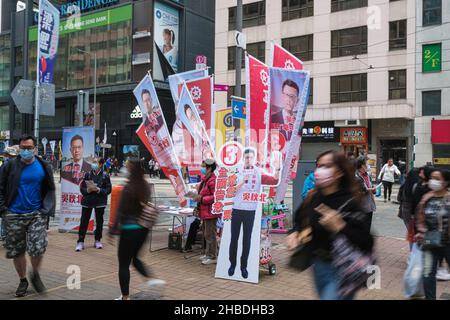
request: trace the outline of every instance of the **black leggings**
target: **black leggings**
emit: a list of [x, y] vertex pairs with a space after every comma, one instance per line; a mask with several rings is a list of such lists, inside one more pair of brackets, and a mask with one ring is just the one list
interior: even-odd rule
[[[82, 212], [79, 230], [79, 237], [78, 242], [84, 242], [85, 237], [88, 227], [93, 208], [87, 208], [83, 207]], [[102, 239], [102, 235], [104, 219], [104, 217], [103, 219], [105, 209], [104, 207], [102, 208], [95, 208], [96, 227], [95, 232], [95, 240], [99, 241]]]
[[387, 197], [387, 192], [388, 194], [389, 201], [391, 198], [393, 182], [383, 181], [384, 193], [384, 198], [386, 201]]
[[148, 233], [148, 229], [142, 228], [143, 229], [131, 230], [123, 230], [120, 237], [118, 250], [119, 268], [119, 280], [122, 296], [129, 296], [130, 271], [129, 269], [131, 262], [138, 272], [145, 277], [149, 278], [151, 274], [142, 262], [138, 257], [139, 252], [146, 239]]

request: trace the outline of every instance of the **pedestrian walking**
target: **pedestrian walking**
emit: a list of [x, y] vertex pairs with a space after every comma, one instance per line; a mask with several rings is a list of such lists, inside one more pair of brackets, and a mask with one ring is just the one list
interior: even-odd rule
[[[417, 213], [417, 233], [416, 238], [422, 245], [424, 260], [423, 273], [423, 277], [425, 296], [427, 300], [436, 300], [436, 275], [440, 260], [444, 258], [449, 266], [450, 264], [450, 226], [449, 222], [450, 216], [450, 193], [448, 190], [450, 183], [450, 171], [436, 169], [432, 171], [428, 185], [431, 191], [424, 196], [419, 205]], [[442, 280], [450, 280], [449, 278]]]
[[401, 173], [397, 167], [393, 162], [393, 158], [390, 158], [387, 163], [383, 166], [378, 177], [378, 179], [382, 181], [384, 189], [384, 202], [387, 202], [387, 198], [391, 202], [392, 187], [395, 181], [395, 175], [400, 175]]
[[[4, 159], [2, 164], [0, 168], [0, 171], [5, 167], [6, 163], [12, 159], [15, 159], [19, 153], [19, 145], [15, 145], [10, 147], [5, 148], [5, 150], [3, 156]], [[0, 217], [1, 218], [0, 233], [0, 241], [4, 241], [6, 236], [5, 221], [5, 219]]]
[[27, 295], [28, 283], [26, 276], [27, 265], [25, 254], [26, 250], [31, 258], [32, 272], [28, 275], [36, 292], [43, 293], [46, 289], [40, 277], [39, 272], [43, 257], [48, 243], [46, 225], [49, 216], [54, 216], [56, 203], [54, 178], [51, 166], [39, 157], [35, 156], [37, 143], [36, 138], [30, 135], [25, 135], [20, 138], [19, 143], [20, 152], [18, 157], [7, 162], [0, 174], [0, 207], [5, 220], [6, 236], [6, 255], [8, 259], [13, 259], [15, 268], [20, 279], [19, 285], [16, 291], [17, 298]]
[[367, 226], [365, 215], [361, 210], [358, 198], [358, 185], [356, 181], [353, 166], [343, 153], [335, 151], [326, 151], [319, 156], [315, 173], [316, 186], [295, 214], [295, 224], [291, 234], [287, 238], [288, 249], [293, 250], [303, 243], [308, 243], [308, 260], [313, 267], [314, 282], [320, 299], [327, 300], [353, 299], [356, 289], [345, 294], [340, 290], [344, 287], [346, 279], [342, 277], [342, 273], [338, 273], [338, 267], [341, 262], [335, 254], [334, 242], [337, 237], [345, 237], [351, 246], [346, 254], [349, 257], [357, 252], [368, 254], [372, 252], [374, 241]]
[[150, 178], [153, 178], [154, 174], [154, 167], [155, 163], [153, 159], [150, 159], [148, 163], [149, 171]]
[[102, 170], [104, 160], [102, 159], [95, 158], [91, 165], [92, 169], [91, 171], [86, 173], [82, 182], [80, 185], [80, 190], [83, 196], [81, 204], [82, 208], [79, 230], [79, 236], [75, 250], [78, 252], [85, 249], [85, 238], [89, 223], [93, 208], [95, 212], [96, 227], [95, 232], [95, 241], [94, 246], [97, 250], [103, 248], [101, 241], [102, 237], [105, 209], [107, 205], [108, 195], [112, 192], [112, 187], [109, 175]]
[[140, 251], [148, 235], [149, 229], [140, 224], [140, 219], [143, 214], [145, 204], [152, 198], [150, 186], [145, 179], [143, 170], [140, 161], [131, 160], [127, 162], [128, 180], [122, 192], [114, 225], [110, 231], [110, 235], [120, 233], [118, 252], [119, 270], [119, 282], [122, 295], [117, 300], [129, 300], [129, 294], [130, 272], [129, 268], [131, 263], [141, 275], [149, 279], [147, 284], [152, 287], [165, 285], [165, 281], [153, 278], [150, 271], [139, 258]]
[[372, 184], [371, 178], [367, 168], [367, 161], [364, 156], [360, 156], [355, 160], [356, 170], [356, 176], [359, 183], [360, 188], [361, 204], [361, 209], [366, 215], [367, 222], [368, 226], [368, 230], [372, 229], [371, 228], [373, 214], [376, 210], [376, 205], [375, 201], [374, 196], [376, 189]]
[[205, 255], [201, 255], [200, 259], [204, 265], [216, 263], [217, 259], [217, 231], [216, 226], [218, 216], [212, 214], [212, 206], [214, 202], [214, 197], [216, 181], [216, 176], [214, 172], [217, 166], [215, 160], [211, 159], [206, 159], [202, 164], [201, 170], [202, 176], [202, 180], [198, 187], [198, 195], [192, 199], [197, 202], [198, 206], [199, 218], [202, 220], [203, 232], [206, 243]]
[[160, 166], [158, 162], [156, 160], [154, 163], [154, 173], [157, 178], [160, 178]]

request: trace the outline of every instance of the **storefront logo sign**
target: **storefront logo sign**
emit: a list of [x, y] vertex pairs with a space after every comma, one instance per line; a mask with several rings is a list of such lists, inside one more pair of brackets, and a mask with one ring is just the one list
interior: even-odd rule
[[363, 127], [359, 127], [361, 128], [342, 128], [341, 131], [341, 143], [344, 144], [366, 144], [367, 142], [367, 128]]
[[322, 142], [335, 142], [339, 135], [339, 128], [334, 128], [334, 122], [313, 122], [305, 123], [302, 129], [301, 133], [303, 141], [308, 142], [316, 141], [317, 142], [321, 141]]
[[80, 0], [76, 1], [72, 1], [67, 3], [60, 6], [60, 13], [61, 17], [64, 17], [72, 14], [79, 10], [81, 12], [88, 11], [93, 9], [97, 9], [105, 6], [108, 5], [114, 4], [119, 2], [119, 0]]
[[136, 119], [144, 117], [143, 116], [141, 111], [139, 107], [140, 106], [136, 106], [130, 115], [131, 120], [132, 119]]

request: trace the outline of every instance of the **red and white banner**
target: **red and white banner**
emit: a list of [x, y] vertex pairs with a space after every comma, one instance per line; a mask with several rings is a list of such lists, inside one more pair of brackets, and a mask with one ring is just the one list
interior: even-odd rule
[[283, 164], [281, 174], [281, 180], [276, 192], [275, 202], [280, 203], [284, 198], [288, 184], [291, 179], [291, 174], [294, 167], [297, 163], [297, 156], [300, 149], [302, 129], [309, 95], [309, 88], [310, 76], [309, 72], [276, 68], [269, 68], [270, 82], [270, 122], [269, 120], [270, 138], [267, 159], [271, 159], [273, 154], [281, 152], [283, 159]]
[[246, 55], [246, 111], [247, 115], [246, 120], [246, 147], [250, 147], [255, 149], [257, 153], [256, 162], [258, 166], [265, 163], [267, 148], [268, 122], [269, 110], [268, 106], [269, 98], [269, 75], [268, 68], [266, 65], [250, 55]]
[[133, 91], [143, 114], [143, 122], [136, 132], [138, 136], [152, 155], [155, 160], [160, 164], [161, 169], [173, 185], [181, 206], [187, 205], [187, 200], [184, 196], [187, 190], [181, 171], [180, 165], [176, 156], [170, 135], [154, 85], [151, 78], [148, 74]]
[[213, 131], [212, 128], [215, 128], [215, 109], [213, 103], [213, 78], [209, 76], [201, 79], [186, 81], [186, 85], [194, 102], [204, 126], [212, 141], [215, 139], [211, 136]]
[[279, 45], [272, 42], [272, 55], [273, 59], [272, 63], [272, 67], [285, 69], [296, 70], [303, 70], [303, 62], [291, 53]]

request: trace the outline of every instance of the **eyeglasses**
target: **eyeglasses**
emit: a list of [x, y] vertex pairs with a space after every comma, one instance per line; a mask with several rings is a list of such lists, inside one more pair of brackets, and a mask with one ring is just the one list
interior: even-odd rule
[[32, 146], [28, 147], [20, 147], [21, 150], [31, 150], [31, 151], [35, 149], [35, 147], [30, 147]]
[[292, 100], [295, 100], [299, 97], [296, 95], [291, 95], [283, 92], [283, 95], [287, 97]]

